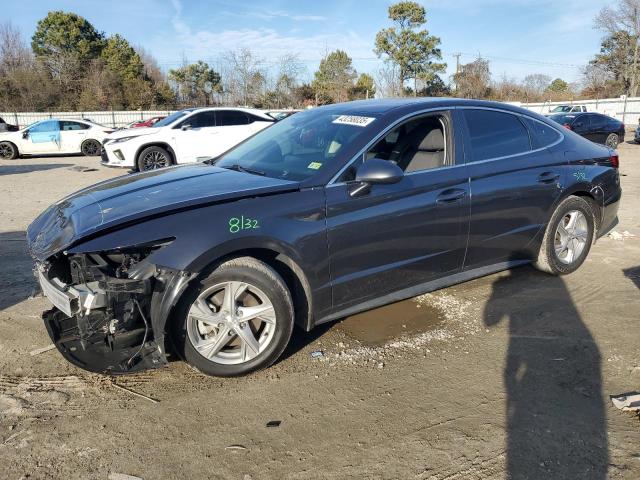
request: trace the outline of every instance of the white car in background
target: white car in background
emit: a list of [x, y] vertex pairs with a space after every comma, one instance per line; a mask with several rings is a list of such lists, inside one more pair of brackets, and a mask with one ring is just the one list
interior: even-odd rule
[[126, 129], [115, 132], [105, 139], [102, 152], [102, 165], [112, 167], [125, 167], [140, 171], [150, 170], [177, 164], [197, 162], [215, 157], [230, 149], [248, 137], [273, 124], [276, 120], [260, 110], [245, 108], [217, 108], [194, 108], [176, 112], [147, 128]]
[[88, 120], [80, 119], [46, 119], [32, 124], [17, 131], [0, 133], [0, 159], [15, 159], [22, 155], [63, 154], [70, 154], [81, 153], [87, 156], [99, 155], [104, 138], [114, 130]]

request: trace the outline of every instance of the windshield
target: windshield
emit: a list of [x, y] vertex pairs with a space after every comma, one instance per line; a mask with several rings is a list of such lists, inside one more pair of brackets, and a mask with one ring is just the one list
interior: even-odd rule
[[564, 105], [566, 106], [558, 106], [554, 108], [551, 112], [568, 112], [572, 109], [570, 108], [572, 107]]
[[335, 166], [336, 159], [345, 146], [363, 134], [368, 124], [375, 121], [375, 117], [368, 117], [337, 114], [335, 109], [322, 108], [298, 113], [282, 120], [250, 138], [222, 156], [214, 164], [221, 167], [245, 169], [271, 177], [297, 181], [302, 181], [325, 169]]
[[172, 124], [172, 123], [180, 118], [185, 116], [189, 111], [184, 109], [183, 111], [179, 111], [172, 114], [168, 116], [163, 119], [158, 121], [150, 126], [153, 128], [157, 128]]
[[571, 124], [574, 120], [576, 116], [575, 115], [561, 114], [556, 114], [558, 115], [553, 115], [549, 117], [552, 120], [558, 123], [563, 125], [567, 124]]

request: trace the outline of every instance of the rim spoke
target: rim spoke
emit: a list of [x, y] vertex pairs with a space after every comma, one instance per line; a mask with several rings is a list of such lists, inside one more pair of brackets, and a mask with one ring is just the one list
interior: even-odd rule
[[242, 348], [246, 349], [251, 351], [244, 355], [243, 356], [251, 355], [251, 358], [259, 353], [259, 344], [252, 331], [249, 325], [247, 323], [244, 328], [238, 327], [234, 328], [234, 331], [239, 338], [242, 342]]
[[195, 347], [198, 352], [205, 357], [209, 359], [220, 351], [232, 338], [229, 334], [228, 334], [230, 330], [226, 325], [221, 328], [216, 336], [212, 338], [204, 340], [197, 345]]
[[207, 304], [205, 300], [199, 297], [192, 306], [188, 315], [207, 324], [216, 324], [222, 320], [220, 314], [215, 313]]
[[246, 283], [234, 281], [226, 282], [224, 289], [224, 295], [222, 309], [226, 312], [235, 313], [236, 309], [236, 304], [239, 298], [246, 290], [248, 285]]
[[569, 219], [566, 225], [565, 224], [565, 229], [568, 231], [573, 231], [575, 228], [577, 220], [579, 215], [577, 211], [574, 211], [569, 213]]
[[275, 311], [271, 303], [265, 303], [259, 306], [249, 307], [239, 307], [238, 309], [239, 315], [242, 321], [249, 321], [257, 318], [266, 322], [266, 323], [273, 324], [275, 323]]

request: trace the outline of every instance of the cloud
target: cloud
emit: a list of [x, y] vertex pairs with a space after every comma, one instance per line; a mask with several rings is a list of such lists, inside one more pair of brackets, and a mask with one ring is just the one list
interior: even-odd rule
[[[232, 29], [216, 31], [205, 29], [193, 30], [182, 18], [182, 5], [179, 0], [171, 0], [176, 14], [172, 17], [172, 24], [176, 34], [174, 45], [182, 49], [188, 57], [209, 59], [224, 52], [241, 48], [248, 48], [267, 60], [276, 60], [285, 54], [297, 53], [304, 62], [319, 61], [327, 51], [349, 45], [349, 54], [355, 57], [372, 57], [372, 40], [363, 38], [352, 30], [336, 33], [321, 33], [305, 36], [295, 34], [290, 30], [288, 34], [269, 27]], [[253, 15], [264, 19], [284, 17], [300, 21], [304, 20], [315, 21], [324, 20], [325, 17], [310, 15], [297, 15], [279, 11], [264, 11], [253, 11]], [[226, 12], [235, 15], [242, 15], [242, 12]]]

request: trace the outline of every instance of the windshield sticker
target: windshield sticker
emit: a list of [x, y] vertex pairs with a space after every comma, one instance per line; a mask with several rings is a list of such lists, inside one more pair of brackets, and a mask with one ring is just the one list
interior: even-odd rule
[[322, 163], [318, 162], [311, 162], [308, 166], [307, 168], [309, 169], [318, 170], [322, 165]]
[[237, 233], [242, 230], [256, 229], [260, 228], [258, 220], [242, 216], [240, 218], [234, 217], [230, 218], [228, 223], [229, 225], [229, 233]]
[[335, 119], [332, 123], [337, 124], [351, 125], [354, 126], [365, 127], [371, 123], [376, 119], [372, 117], [357, 116], [351, 115], [342, 115]]

